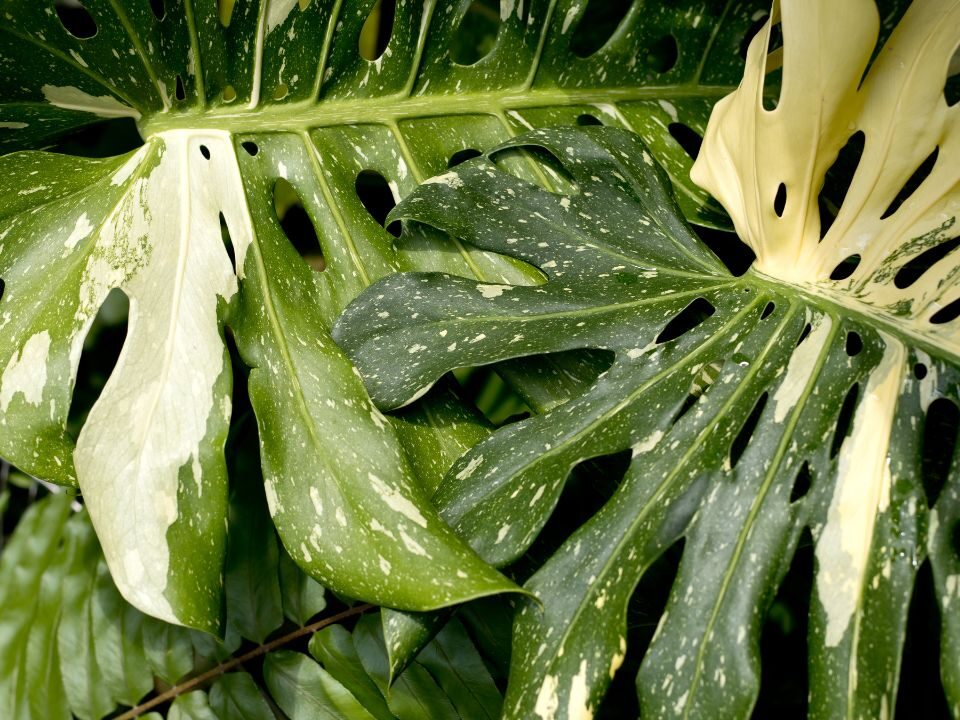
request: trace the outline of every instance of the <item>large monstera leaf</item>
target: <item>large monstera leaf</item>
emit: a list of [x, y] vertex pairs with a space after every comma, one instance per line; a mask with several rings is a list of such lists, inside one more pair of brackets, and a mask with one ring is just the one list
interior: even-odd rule
[[[632, 448], [632, 461], [615, 493], [524, 585], [543, 603], [524, 600], [516, 618], [506, 718], [591, 718], [627, 651], [626, 612], [633, 590], [657, 558], [683, 537], [683, 561], [637, 681], [643, 717], [748, 717], [759, 691], [759, 636], [763, 620], [806, 527], [813, 533], [816, 563], [808, 642], [811, 717], [889, 717], [895, 704], [908, 607], [918, 566], [929, 558], [941, 611], [941, 675], [953, 714], [960, 712], [960, 582], [960, 480], [952, 440], [927, 429], [932, 404], [960, 402], [957, 305], [956, 217], [960, 208], [960, 108], [946, 105], [943, 79], [960, 38], [960, 3], [914, 2], [865, 75], [878, 36], [878, 12], [870, 2], [784, 1], [750, 47], [745, 82], [715, 109], [693, 177], [721, 199], [759, 260], [745, 276], [733, 277], [691, 232], [672, 197], [667, 177], [640, 139], [621, 130], [557, 128], [532, 132], [421, 186], [393, 215], [439, 229], [480, 249], [506, 254], [541, 268], [549, 280], [537, 288], [487, 283], [437, 273], [396, 275], [379, 281], [350, 306], [334, 330], [379, 406], [402, 406], [452, 368], [580, 347], [614, 351], [614, 363], [586, 392], [551, 411], [507, 426], [477, 445], [453, 465], [434, 498], [443, 518], [485, 559], [501, 567], [521, 557], [547, 522], [572, 468], [583, 460]], [[821, 241], [817, 197], [826, 174], [850, 136], [865, 134], [865, 148], [836, 220]], [[502, 164], [503, 150], [532, 146], [551, 153], [572, 179], [563, 193], [519, 179]], [[776, 110], [763, 107], [765, 74], [782, 67], [783, 83]], [[950, 470], [941, 487], [925, 474], [923, 458], [940, 454]], [[910, 176], [939, 145], [939, 158], [920, 185]], [[784, 47], [766, 53], [774, 24], [782, 29]], [[887, 211], [905, 184], [914, 194]], [[859, 253], [854, 273], [841, 261]]]
[[[358, 41], [374, 0], [266, 0], [250, 3], [179, 0], [85, 0], [86, 32], [70, 33], [52, 3], [6, 0], [0, 3], [0, 149], [15, 151], [47, 145], [66, 132], [108, 118], [134, 118], [145, 146], [125, 157], [99, 160], [17, 151], [0, 159], [0, 454], [35, 476], [80, 487], [118, 588], [137, 607], [166, 620], [209, 630], [219, 627], [226, 504], [226, 476], [222, 448], [231, 417], [231, 368], [223, 337], [231, 333], [250, 373], [249, 389], [259, 427], [267, 495], [275, 523], [292, 557], [315, 577], [343, 594], [410, 610], [427, 610], [513, 587], [451, 533], [425, 499], [419, 471], [437, 472], [436, 447], [463, 448], [474, 429], [459, 437], [439, 409], [398, 430], [374, 408], [346, 358], [328, 337], [332, 320], [364, 286], [398, 269], [436, 269], [496, 283], [533, 283], [539, 275], [515, 263], [462, 246], [452, 253], [428, 237], [400, 245], [366, 211], [354, 189], [359, 172], [370, 171], [385, 178], [396, 200], [442, 169], [456, 152], [498, 143], [527, 128], [588, 118], [641, 131], [673, 174], [689, 214], [706, 223], [725, 223], [723, 211], [686, 178], [692, 160], [666, 130], [676, 121], [702, 132], [712, 102], [734, 87], [742, 65], [738, 51], [759, 3], [684, 2], [650, 13], [635, 6], [603, 48], [581, 59], [569, 49], [588, 8], [574, 1], [502, 2], [494, 50], [470, 67], [453, 62], [451, 53], [470, 2], [398, 1], [389, 44], [374, 61], [358, 54]], [[115, 371], [75, 441], [65, 428], [84, 337], [109, 290], [120, 287], [130, 300], [128, 336]], [[319, 235], [326, 271], [314, 272], [300, 259], [279, 227], [274, 193], [280, 178], [292, 186]], [[221, 223], [229, 234], [232, 256], [222, 241]]]

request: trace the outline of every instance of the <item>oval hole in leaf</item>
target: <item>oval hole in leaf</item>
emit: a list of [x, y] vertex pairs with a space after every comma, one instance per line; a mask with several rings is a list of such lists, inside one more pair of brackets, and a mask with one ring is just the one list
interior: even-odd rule
[[858, 253], [847, 257], [837, 265], [831, 273], [830, 280], [839, 281], [847, 279], [852, 275], [860, 264], [861, 257]]
[[116, 288], [111, 290], [101, 306], [85, 338], [78, 368], [75, 387], [68, 415], [68, 430], [76, 436], [82, 427], [90, 410], [96, 402], [116, 365], [126, 338], [129, 312], [129, 300], [124, 292]]
[[665, 343], [677, 338], [695, 328], [715, 313], [715, 307], [709, 302], [702, 298], [696, 298], [689, 304], [666, 325], [654, 341], [658, 344]]
[[228, 85], [223, 88], [222, 94], [222, 98], [225, 103], [230, 103], [237, 99], [237, 93], [232, 85]]
[[954, 402], [946, 398], [939, 398], [931, 402], [927, 410], [924, 422], [923, 448], [921, 456], [921, 475], [928, 506], [933, 507], [941, 493], [948, 477], [954, 458], [960, 426], [960, 411]]
[[949, 64], [944, 89], [945, 100], [948, 107], [952, 107], [960, 103], [960, 47], [957, 48]]
[[772, 301], [767, 303], [762, 312], [760, 318], [762, 320], [767, 318], [774, 312], [775, 308], [775, 304]]
[[289, 86], [285, 83], [279, 83], [274, 90], [273, 95], [273, 99], [277, 101], [283, 100], [289, 93]]
[[182, 77], [179, 73], [176, 77], [176, 81], [175, 96], [178, 101], [182, 101], [186, 99], [186, 93]]
[[795, 479], [791, 491], [789, 502], [794, 503], [806, 496], [809, 491], [812, 484], [812, 475], [810, 470], [809, 463], [805, 461], [802, 466]]
[[569, 196], [579, 194], [580, 190], [576, 181], [560, 160], [551, 152], [539, 146], [525, 146], [521, 148], [513, 147], [494, 152], [489, 158], [500, 169], [524, 181], [533, 183], [551, 193]]
[[925, 378], [928, 374], [928, 370], [925, 364], [921, 363], [916, 363], [913, 368], [913, 374], [916, 379], [921, 380]]
[[794, 712], [805, 717], [808, 691], [808, 653], [807, 649], [808, 623], [815, 571], [814, 543], [810, 529], [805, 526], [801, 533], [787, 573], [780, 582], [777, 592], [765, 615], [760, 638], [760, 660], [763, 671], [763, 678], [751, 718], [789, 718]]
[[[383, 226], [389, 213], [396, 205], [396, 199], [386, 179], [377, 172], [370, 170], [365, 170], [358, 174], [355, 184], [355, 189], [358, 197], [370, 215], [379, 225]], [[400, 221], [394, 221], [385, 229], [395, 237], [399, 237], [401, 230], [401, 225]]]
[[924, 720], [936, 718], [956, 718], [955, 712], [948, 706], [946, 694], [940, 681], [941, 635], [941, 612], [951, 612], [943, 607], [941, 598], [936, 588], [930, 560], [925, 560], [919, 567], [912, 582], [913, 591], [909, 599], [909, 609], [907, 613], [899, 678], [890, 682], [896, 682], [896, 706], [889, 716], [895, 718], [920, 718]]
[[78, 39], [88, 39], [94, 37], [98, 31], [97, 24], [84, 5], [78, 0], [55, 0], [54, 4], [56, 12], [61, 23], [67, 32]]
[[582, 113], [576, 117], [576, 125], [584, 127], [593, 126], [602, 126], [603, 122], [593, 115], [588, 113]]
[[768, 399], [768, 393], [764, 392], [757, 400], [750, 414], [745, 421], [737, 435], [732, 442], [729, 454], [731, 468], [735, 467], [747, 448], [750, 440], [752, 438]]
[[826, 173], [825, 178], [818, 197], [818, 206], [820, 221], [820, 240], [824, 238], [832, 225], [844, 201], [863, 153], [865, 145], [865, 135], [861, 130], [851, 136], [839, 152], [836, 159]]
[[207, 160], [211, 159], [211, 154], [209, 148], [205, 145], [200, 145], [199, 149], [202, 156]]
[[165, 9], [165, 0], [150, 0], [150, 5], [154, 15], [158, 21], [162, 21], [165, 17], [166, 12]]
[[960, 521], [957, 521], [954, 526], [953, 531], [953, 546], [954, 552], [958, 559], [960, 559]]
[[960, 298], [958, 298], [941, 309], [931, 317], [930, 322], [933, 324], [943, 324], [953, 320], [960, 316]]
[[326, 267], [325, 260], [316, 230], [311, 219], [305, 209], [298, 191], [286, 180], [280, 177], [274, 185], [274, 205], [277, 217], [284, 233], [293, 247], [308, 265], [315, 271], [322, 272]]
[[671, 135], [689, 156], [693, 160], [697, 159], [702, 145], [703, 139], [701, 135], [684, 123], [673, 122], [668, 125], [668, 130]]
[[835, 431], [831, 446], [830, 457], [834, 458], [840, 450], [843, 442], [848, 435], [852, 428], [852, 423], [859, 393], [859, 384], [855, 383], [848, 392], [841, 407], [838, 417]]
[[787, 199], [787, 190], [784, 183], [780, 183], [774, 201], [774, 210], [778, 217], [782, 217], [785, 207]]
[[755, 252], [748, 245], [742, 241], [736, 233], [693, 224], [692, 228], [698, 237], [720, 260], [734, 277], [742, 276], [749, 268], [756, 258]]
[[222, 240], [235, 274], [237, 270], [235, 252], [224, 214], [221, 212], [219, 215], [219, 220]]
[[580, 527], [591, 519], [614, 494], [621, 483], [632, 459], [632, 451], [626, 450], [620, 452], [581, 461], [572, 468], [566, 480], [560, 497], [553, 512], [530, 549], [527, 558], [543, 563]]
[[640, 711], [636, 689], [636, 678], [640, 664], [647, 651], [659, 625], [677, 577], [686, 539], [682, 538], [677, 540], [656, 559], [643, 574], [632, 594], [627, 608], [626, 625], [627, 655], [611, 681], [609, 689], [601, 701], [594, 717], [600, 718], [640, 718]]
[[881, 217], [881, 220], [888, 218], [896, 212], [902, 205], [919, 187], [922, 183], [929, 175], [936, 163], [939, 153], [939, 146], [937, 146], [918, 167], [897, 194]]
[[943, 242], [923, 252], [903, 265], [894, 278], [894, 283], [896, 287], [903, 289], [911, 286], [928, 270], [944, 258], [960, 245], [960, 236]]
[[259, 146], [255, 142], [251, 141], [245, 141], [241, 143], [241, 146], [246, 153], [251, 156], [257, 156], [259, 152]]
[[466, 148], [454, 153], [450, 158], [447, 164], [447, 168], [452, 168], [474, 158], [481, 156], [482, 154], [479, 150], [472, 148]]
[[581, 58], [589, 57], [601, 49], [611, 40], [632, 6], [632, 0], [589, 0], [586, 9], [573, 32], [569, 47], [574, 54]]
[[861, 336], [856, 331], [849, 331], [846, 338], [845, 349], [848, 356], [852, 357], [857, 355], [863, 350], [863, 344]]
[[648, 47], [647, 62], [648, 66], [656, 72], [661, 74], [666, 73], [675, 67], [679, 57], [679, 48], [676, 38], [671, 34], [662, 37]]
[[812, 325], [808, 322], [803, 329], [801, 333], [797, 342], [798, 347], [807, 337], [810, 333], [812, 329]]
[[451, 41], [450, 56], [454, 63], [463, 66], [473, 65], [488, 55], [494, 48], [501, 24], [500, 2], [496, 0], [473, 0], [463, 17]]
[[377, 0], [366, 20], [361, 30], [358, 42], [359, 54], [365, 59], [372, 62], [380, 58], [383, 54], [392, 36], [396, 9], [396, 0]]

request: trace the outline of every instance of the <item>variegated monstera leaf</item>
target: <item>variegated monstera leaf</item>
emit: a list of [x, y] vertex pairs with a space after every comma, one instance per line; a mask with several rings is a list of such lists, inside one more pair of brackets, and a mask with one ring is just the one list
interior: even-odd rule
[[[231, 367], [223, 336], [229, 331], [250, 371], [249, 392], [258, 422], [267, 495], [278, 531], [293, 558], [312, 575], [343, 594], [410, 610], [425, 610], [515, 588], [454, 536], [425, 499], [430, 480], [486, 430], [439, 406], [404, 424], [382, 418], [328, 331], [336, 315], [366, 284], [399, 269], [437, 269], [496, 283], [530, 283], [537, 274], [499, 257], [459, 246], [455, 252], [427, 237], [399, 245], [367, 211], [354, 189], [359, 173], [379, 174], [397, 200], [464, 151], [488, 147], [534, 125], [596, 121], [633, 128], [646, 136], [676, 178], [689, 214], [707, 223], [724, 221], [722, 210], [686, 178], [692, 160], [667, 130], [678, 122], [702, 131], [713, 101], [733, 88], [743, 65], [737, 50], [761, 3], [682, 2], [654, 12], [631, 11], [603, 47], [580, 46], [585, 4], [571, 1], [500, 2], [494, 47], [482, 58], [451, 56], [475, 10], [469, 1], [399, 0], [385, 47], [364, 39], [366, 58], [357, 48], [375, 0], [265, 0], [243, 3], [185, 0], [87, 0], [69, 3], [85, 22], [70, 31], [58, 15], [65, 3], [1, 0], [0, 10], [0, 149], [0, 166], [0, 455], [36, 476], [80, 488], [119, 590], [137, 607], [166, 620], [215, 631], [220, 617], [227, 483], [222, 449], [231, 418]], [[71, 394], [88, 329], [108, 293], [118, 287], [130, 300], [129, 330], [118, 364], [76, 439], [66, 430]], [[134, 118], [145, 142], [128, 156], [91, 160], [33, 151], [71, 130], [108, 118]], [[316, 229], [326, 270], [315, 272], [298, 256], [278, 222], [274, 190], [280, 179], [289, 183]]]
[[[473, 448], [452, 467], [435, 497], [441, 514], [482, 557], [501, 567], [522, 556], [550, 517], [572, 468], [583, 460], [632, 448], [630, 467], [613, 496], [524, 584], [543, 604], [525, 600], [515, 622], [506, 718], [591, 718], [627, 652], [627, 606], [635, 587], [657, 558], [683, 537], [680, 570], [637, 679], [643, 717], [748, 718], [759, 691], [761, 625], [805, 528], [812, 530], [816, 562], [808, 643], [811, 717], [884, 718], [894, 709], [908, 609], [918, 566], [930, 559], [941, 616], [941, 676], [953, 713], [960, 713], [960, 485], [953, 438], [936, 435], [931, 408], [960, 401], [960, 357], [957, 216], [960, 211], [960, 107], [949, 105], [943, 84], [960, 39], [960, 3], [950, 0], [915, 1], [871, 63], [881, 21], [872, 0], [783, 0], [750, 47], [744, 82], [716, 106], [692, 177], [722, 201], [758, 260], [742, 278], [729, 274], [682, 221], [665, 176], [639, 138], [615, 129], [544, 129], [507, 144], [545, 148], [572, 179], [566, 188], [527, 183], [504, 168], [499, 150], [423, 184], [394, 214], [442, 230], [473, 245], [539, 266], [548, 280], [537, 288], [486, 283], [434, 273], [397, 275], [378, 282], [350, 306], [334, 330], [381, 408], [400, 407], [451, 368], [581, 347], [614, 351], [614, 363], [584, 394], [551, 411], [506, 427]], [[862, 132], [862, 153], [836, 218], [817, 200], [845, 145]], [[765, 106], [765, 79], [782, 70], [782, 88], [774, 107]], [[945, 481], [925, 473], [931, 455], [951, 467]], [[770, 41], [782, 29], [782, 48]]]

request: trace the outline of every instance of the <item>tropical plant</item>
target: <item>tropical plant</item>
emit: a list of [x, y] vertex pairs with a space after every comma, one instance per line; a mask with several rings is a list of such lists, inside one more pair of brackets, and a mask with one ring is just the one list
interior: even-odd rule
[[[810, 715], [885, 718], [894, 711], [910, 602], [919, 565], [929, 559], [941, 612], [940, 673], [952, 715], [960, 715], [960, 629], [950, 605], [960, 592], [960, 487], [955, 466], [958, 286], [955, 279], [958, 117], [952, 61], [960, 38], [960, 6], [953, 0], [885, 4], [808, 2], [680, 2], [668, 6], [564, 0], [431, 2], [264, 0], [260, 3], [90, 0], [42, 7], [6, 0], [0, 44], [0, 254], [0, 453], [27, 474], [71, 488], [28, 509], [0, 562], [5, 591], [0, 705], [11, 717], [100, 717], [158, 691], [129, 717], [174, 700], [167, 717], [498, 717], [555, 719], [629, 714], [629, 692], [608, 689], [629, 656], [644, 717], [747, 717], [758, 702], [761, 628], [803, 537], [815, 548], [815, 587], [809, 604]], [[133, 118], [144, 143], [119, 157], [87, 158], [33, 150], [104, 118]], [[127, 302], [129, 318], [116, 365], [99, 394], [76, 382], [105, 308]], [[653, 635], [631, 632], [627, 619], [649, 577], [671, 591]], [[488, 383], [507, 403], [471, 398], [467, 368], [497, 363]], [[736, 253], [730, 222], [757, 259], [744, 275], [724, 266]], [[580, 475], [601, 487], [591, 506], [570, 512]], [[332, 591], [344, 612], [308, 624], [328, 603], [317, 580]], [[313, 633], [307, 654], [283, 648]], [[254, 673], [224, 673], [266, 655]], [[662, 564], [682, 556], [675, 581]], [[532, 417], [496, 426], [517, 410]]]

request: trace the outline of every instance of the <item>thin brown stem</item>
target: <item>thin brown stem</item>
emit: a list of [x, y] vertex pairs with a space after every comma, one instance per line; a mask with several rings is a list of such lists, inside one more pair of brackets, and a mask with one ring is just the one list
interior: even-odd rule
[[363, 613], [373, 608], [371, 604], [362, 604], [300, 628], [269, 642], [262, 644], [242, 655], [233, 658], [203, 673], [176, 685], [164, 692], [120, 715], [114, 720], [130, 720], [139, 716], [155, 707], [218, 677], [249, 661], [266, 654], [299, 638], [316, 632], [324, 627]]

